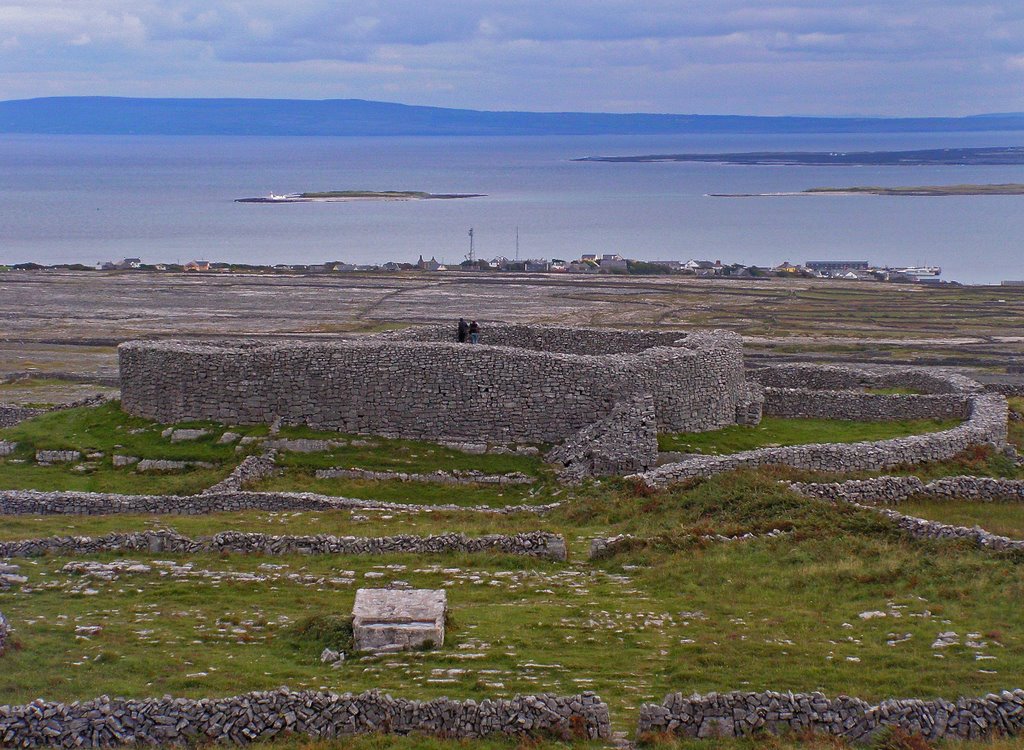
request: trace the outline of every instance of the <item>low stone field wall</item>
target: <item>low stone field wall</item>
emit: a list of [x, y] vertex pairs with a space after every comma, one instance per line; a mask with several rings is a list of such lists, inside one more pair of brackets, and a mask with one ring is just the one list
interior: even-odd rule
[[283, 689], [224, 698], [197, 700], [167, 697], [141, 700], [102, 697], [95, 700], [69, 704], [39, 701], [19, 706], [0, 706], [0, 742], [6, 747], [108, 747], [124, 745], [194, 745], [214, 742], [241, 745], [293, 733], [323, 740], [362, 733], [420, 733], [452, 738], [475, 738], [497, 735], [605, 739], [611, 734], [607, 704], [591, 692], [573, 696], [535, 695], [498, 700], [458, 701], [441, 698], [427, 702], [399, 699], [375, 691], [356, 695], [314, 691], [295, 692]]
[[87, 515], [142, 514], [196, 515], [254, 510], [275, 512], [286, 511], [375, 510], [398, 512], [441, 511], [462, 511], [501, 515], [524, 513], [544, 514], [558, 507], [559, 503], [542, 505], [482, 506], [461, 506], [453, 504], [422, 505], [328, 496], [311, 493], [261, 492], [209, 492], [188, 496], [166, 495], [132, 495], [67, 491], [0, 490], [0, 515]]
[[1024, 501], [1024, 481], [972, 476], [954, 476], [926, 482], [915, 476], [885, 476], [863, 480], [854, 480], [838, 483], [793, 483], [789, 485], [791, 489], [805, 495], [834, 501], [841, 500], [867, 505], [898, 505], [911, 497], [956, 501], [988, 502], [1001, 500]]
[[693, 455], [678, 462], [667, 464], [645, 473], [633, 475], [651, 487], [659, 487], [690, 478], [710, 476], [731, 470], [769, 465], [783, 465], [801, 469], [830, 472], [877, 471], [901, 465], [916, 464], [949, 459], [974, 445], [990, 444], [1000, 449], [1006, 445], [1008, 407], [1004, 396], [992, 394], [978, 394], [970, 396], [970, 414], [967, 421], [950, 430], [873, 442], [815, 444], [773, 448], [764, 448], [719, 456]]
[[899, 728], [910, 734], [920, 734], [929, 740], [952, 739], [979, 740], [1024, 733], [1024, 690], [1017, 689], [979, 698], [960, 698], [955, 701], [909, 699], [884, 701], [875, 705], [854, 697], [840, 696], [831, 699], [821, 693], [739, 692], [685, 696], [679, 693], [668, 695], [661, 705], [645, 704], [641, 706], [637, 737], [667, 732], [681, 736], [706, 738], [748, 736], [758, 732], [803, 734], [809, 731], [841, 737], [852, 742], [866, 742], [885, 727]]
[[916, 539], [928, 539], [962, 541], [970, 542], [982, 548], [998, 551], [1015, 552], [1024, 552], [1024, 540], [1017, 540], [988, 532], [978, 527], [967, 527], [952, 525], [908, 515], [886, 508], [861, 505], [854, 503], [856, 507], [873, 510], [891, 520], [907, 535]]
[[870, 421], [894, 421], [932, 419], [967, 419], [970, 409], [970, 396], [966, 394], [917, 395], [907, 394], [876, 394], [847, 391], [818, 391], [808, 389], [765, 387], [763, 414], [776, 417]]
[[490, 535], [471, 537], [458, 533], [425, 536], [401, 535], [382, 537], [364, 537], [321, 535], [311, 536], [273, 535], [228, 531], [206, 537], [192, 538], [169, 531], [143, 531], [145, 532], [113, 533], [98, 537], [68, 536], [29, 539], [0, 542], [0, 558], [32, 557], [46, 555], [72, 555], [117, 552], [144, 551], [150, 553], [253, 553], [270, 555], [304, 554], [333, 555], [427, 554], [476, 553], [485, 552], [518, 555], [561, 561], [568, 559], [564, 537], [552, 533], [536, 531], [509, 535]]
[[42, 409], [30, 408], [12, 405], [0, 404], [0, 428], [13, 426], [21, 422], [39, 415], [46, 413], [47, 409]]

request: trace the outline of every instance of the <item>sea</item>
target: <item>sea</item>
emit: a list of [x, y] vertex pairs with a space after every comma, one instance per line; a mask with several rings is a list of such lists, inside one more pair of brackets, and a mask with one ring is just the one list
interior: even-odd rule
[[[471, 229], [477, 258], [516, 257], [524, 258], [574, 259], [585, 253], [613, 253], [644, 260], [704, 259], [765, 266], [828, 259], [866, 260], [876, 266], [941, 265], [943, 279], [981, 285], [1024, 278], [1024, 196], [903, 197], [837, 196], [708, 197], [712, 193], [785, 193], [814, 187], [895, 186], [1024, 182], [1024, 166], [833, 167], [728, 165], [709, 163], [609, 163], [572, 161], [583, 156], [690, 152], [898, 150], [951, 147], [1024, 145], [1024, 133], [990, 133], [491, 137], [209, 137], [0, 135], [0, 263], [95, 263], [135, 256], [150, 264], [201, 260], [270, 264], [414, 262], [421, 256], [456, 265], [468, 255]], [[353, 189], [487, 194], [473, 199], [264, 205], [235, 203], [237, 198], [296, 192]]]

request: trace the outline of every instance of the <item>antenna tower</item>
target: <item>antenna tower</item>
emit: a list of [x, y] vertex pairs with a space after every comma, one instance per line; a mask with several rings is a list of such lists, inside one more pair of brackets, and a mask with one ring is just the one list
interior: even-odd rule
[[475, 263], [474, 236], [474, 229], [470, 228], [468, 232], [469, 240], [469, 254], [465, 257], [469, 260], [471, 265]]

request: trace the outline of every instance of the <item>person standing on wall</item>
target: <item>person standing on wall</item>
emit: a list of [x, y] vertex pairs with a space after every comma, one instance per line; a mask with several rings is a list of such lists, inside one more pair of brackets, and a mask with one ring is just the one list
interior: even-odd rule
[[480, 327], [475, 320], [470, 323], [468, 330], [469, 334], [470, 343], [475, 344], [479, 344], [480, 331]]
[[460, 318], [457, 327], [457, 339], [458, 343], [465, 343], [466, 341], [469, 330], [469, 326], [464, 318]]

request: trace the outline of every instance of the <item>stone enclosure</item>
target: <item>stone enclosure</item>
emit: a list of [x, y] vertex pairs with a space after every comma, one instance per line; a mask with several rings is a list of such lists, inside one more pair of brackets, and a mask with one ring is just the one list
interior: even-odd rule
[[123, 408], [129, 413], [165, 422], [208, 420], [234, 424], [280, 423], [349, 432], [429, 440], [472, 440], [493, 443], [559, 443], [611, 414], [618, 404], [639, 396], [651, 399], [659, 432], [705, 431], [759, 419], [760, 390], [745, 381], [741, 338], [730, 331], [674, 333], [492, 324], [485, 326], [481, 345], [457, 344], [449, 327], [430, 326], [357, 339], [312, 343], [137, 341], [119, 347]]

